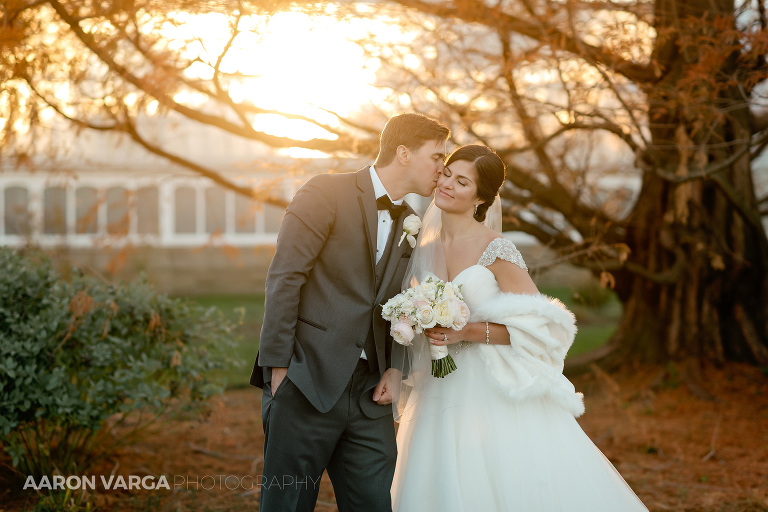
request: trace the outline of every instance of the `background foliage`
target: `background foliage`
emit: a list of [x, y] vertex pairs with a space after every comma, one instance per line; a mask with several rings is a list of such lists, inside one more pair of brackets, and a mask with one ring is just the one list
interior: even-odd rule
[[0, 430], [5, 440], [3, 444], [18, 471], [26, 475], [51, 475], [56, 470], [68, 474], [76, 474], [100, 456], [106, 455], [129, 439], [130, 435], [116, 439], [111, 435], [115, 426], [125, 421], [130, 412], [144, 413], [130, 418], [137, 428], [129, 431], [133, 434], [170, 406], [200, 410], [210, 396], [222, 390], [222, 385], [209, 379], [206, 372], [229, 363], [227, 353], [234, 342], [232, 332], [234, 325], [217, 310], [158, 295], [143, 280], [119, 286], [109, 285], [94, 278], [75, 273], [71, 280], [64, 280], [45, 257], [37, 254], [24, 255], [2, 247], [0, 255]]

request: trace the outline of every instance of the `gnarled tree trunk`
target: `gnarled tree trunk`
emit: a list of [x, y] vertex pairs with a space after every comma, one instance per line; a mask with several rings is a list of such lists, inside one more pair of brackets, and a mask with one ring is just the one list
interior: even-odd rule
[[[712, 361], [739, 360], [768, 365], [768, 245], [760, 217], [752, 180], [750, 155], [752, 131], [749, 107], [743, 85], [727, 82], [740, 77], [739, 52], [734, 44], [731, 54], [721, 54], [733, 42], [721, 27], [727, 22], [733, 27], [733, 5], [722, 1], [715, 4], [698, 0], [658, 0], [656, 10], [657, 45], [654, 56], [663, 73], [660, 82], [646, 91], [649, 101], [649, 121], [652, 145], [639, 199], [627, 223], [627, 243], [632, 251], [629, 261], [648, 271], [631, 273], [624, 270], [616, 275], [617, 291], [626, 309], [613, 343], [618, 349], [612, 358], [616, 360], [637, 359], [655, 362], [693, 358]], [[696, 171], [717, 162], [728, 163], [719, 170], [698, 178]], [[711, 73], [696, 77], [691, 72], [699, 64]], [[705, 65], [711, 61], [719, 62], [716, 70]]]

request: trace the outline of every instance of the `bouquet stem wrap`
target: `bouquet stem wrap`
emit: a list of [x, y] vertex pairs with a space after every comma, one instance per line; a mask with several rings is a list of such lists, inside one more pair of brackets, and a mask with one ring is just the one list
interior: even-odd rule
[[442, 378], [454, 371], [457, 367], [453, 359], [449, 354], [446, 346], [438, 346], [430, 345], [430, 354], [432, 361], [432, 375], [435, 377]]

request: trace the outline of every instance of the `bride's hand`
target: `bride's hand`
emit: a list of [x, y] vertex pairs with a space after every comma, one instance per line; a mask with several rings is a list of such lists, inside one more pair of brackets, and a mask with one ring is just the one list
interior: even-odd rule
[[439, 346], [449, 345], [466, 341], [477, 343], [480, 342], [485, 342], [486, 336], [486, 326], [485, 322], [469, 322], [460, 330], [454, 330], [449, 328], [435, 327], [429, 329], [425, 329], [424, 332], [432, 345]]
[[430, 343], [436, 346], [443, 346], [461, 342], [464, 338], [461, 333], [465, 330], [464, 329], [457, 331], [452, 329], [440, 327], [433, 328], [427, 329], [424, 332]]

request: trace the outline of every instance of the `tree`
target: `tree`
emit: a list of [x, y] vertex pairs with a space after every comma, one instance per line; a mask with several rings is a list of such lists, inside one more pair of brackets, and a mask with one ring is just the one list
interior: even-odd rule
[[[401, 40], [374, 33], [358, 42], [381, 66], [377, 85], [390, 93], [385, 106], [331, 124], [233, 99], [232, 86], [249, 76], [229, 63], [226, 56], [244, 35], [258, 36], [262, 22], [242, 23], [250, 14], [267, 15], [297, 5], [279, 0], [226, 4], [230, 33], [219, 49], [193, 50], [200, 41], [171, 41], [158, 27], [163, 23], [182, 24], [180, 13], [215, 12], [215, 2], [131, 0], [83, 6], [71, 0], [7, 1], [0, 22], [3, 95], [0, 107], [11, 115], [0, 132], [7, 143], [19, 118], [34, 126], [39, 109], [48, 104], [77, 127], [124, 132], [143, 147], [241, 192], [251, 194], [214, 171], [154, 145], [142, 133], [140, 113], [155, 101], [164, 115], [186, 118], [271, 147], [302, 147], [332, 154], [373, 156], [383, 119], [397, 110], [417, 110], [437, 116], [451, 125], [456, 143], [480, 141], [496, 149], [508, 164], [508, 181], [502, 192], [507, 228], [526, 231], [579, 265], [592, 269], [606, 285], [614, 286], [626, 309], [620, 329], [602, 355], [604, 361], [739, 360], [768, 365], [768, 246], [762, 217], [768, 213], [768, 199], [756, 197], [753, 164], [768, 145], [768, 110], [761, 103], [767, 69], [768, 29], [764, 10], [758, 4], [693, 0], [621, 1], [550, 0], [444, 1], [406, 0], [370, 3], [302, 4], [300, 8], [350, 19], [379, 19], [400, 27]], [[275, 114], [320, 126], [329, 136], [305, 141], [270, 135], [252, 127], [255, 116]], [[74, 83], [72, 98], [62, 104], [49, 84]], [[202, 108], [181, 100], [182, 90], [206, 97]], [[189, 72], [197, 64], [209, 70], [205, 77]], [[262, 191], [261, 199], [283, 204]]]
[[[400, 19], [418, 20], [408, 25], [422, 45], [416, 50], [369, 45], [369, 52], [388, 63], [390, 87], [411, 93], [405, 101], [418, 110], [439, 108], [441, 115], [454, 120], [465, 140], [480, 140], [495, 148], [508, 161], [508, 184], [501, 196], [511, 201], [506, 225], [528, 233], [594, 271], [616, 290], [625, 307], [619, 330], [607, 348], [594, 356], [607, 363], [631, 360], [658, 362], [673, 360], [746, 361], [768, 365], [768, 243], [763, 222], [768, 198], [756, 199], [752, 166], [768, 144], [766, 110], [760, 92], [767, 75], [768, 27], [763, 6], [742, 3], [671, 0], [612, 2], [503, 0], [496, 2], [461, 0], [442, 2], [402, 0]], [[638, 184], [636, 193], [626, 187], [626, 181], [607, 178], [616, 169]], [[614, 158], [615, 153], [632, 157], [634, 162]]]

